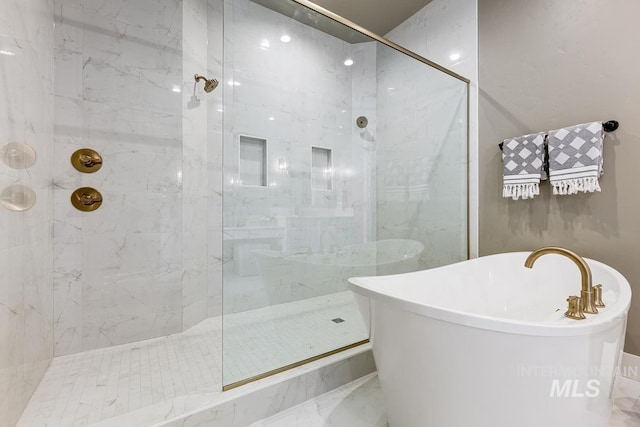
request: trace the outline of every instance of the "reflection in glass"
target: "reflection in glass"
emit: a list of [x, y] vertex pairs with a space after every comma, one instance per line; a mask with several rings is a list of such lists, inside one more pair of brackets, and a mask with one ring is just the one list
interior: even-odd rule
[[31, 146], [25, 143], [8, 143], [1, 147], [0, 148], [0, 159], [2, 159], [3, 163], [14, 169], [20, 169], [32, 166], [36, 160], [36, 152]]
[[36, 193], [31, 189], [23, 185], [16, 184], [5, 188], [0, 193], [0, 203], [7, 209], [11, 211], [24, 211], [29, 209], [36, 203]]

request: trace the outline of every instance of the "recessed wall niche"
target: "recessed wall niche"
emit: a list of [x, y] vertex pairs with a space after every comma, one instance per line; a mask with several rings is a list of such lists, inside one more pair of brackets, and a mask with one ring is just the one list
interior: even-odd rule
[[312, 189], [323, 190], [332, 190], [332, 153], [331, 149], [316, 147], [312, 147], [311, 175], [312, 179], [311, 181]]
[[247, 186], [266, 186], [267, 180], [267, 170], [266, 166], [267, 152], [267, 140], [255, 137], [240, 135], [239, 172], [240, 184]]

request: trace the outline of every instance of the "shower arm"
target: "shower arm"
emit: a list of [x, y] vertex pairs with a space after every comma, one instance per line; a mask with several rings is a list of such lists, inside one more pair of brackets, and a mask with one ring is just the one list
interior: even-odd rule
[[219, 84], [218, 80], [214, 79], [209, 79], [204, 76], [198, 75], [199, 74], [194, 74], [194, 78], [197, 84], [200, 80], [204, 80], [205, 83], [204, 88], [205, 92], [209, 93], [213, 91], [218, 85]]

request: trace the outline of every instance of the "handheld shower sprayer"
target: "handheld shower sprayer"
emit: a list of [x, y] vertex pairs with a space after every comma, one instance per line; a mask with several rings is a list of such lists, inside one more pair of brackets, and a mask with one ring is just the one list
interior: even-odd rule
[[219, 82], [215, 79], [207, 79], [206, 77], [195, 74], [194, 77], [195, 81], [198, 82], [203, 79], [205, 82], [204, 88], [205, 92], [209, 93], [213, 91], [218, 85]]

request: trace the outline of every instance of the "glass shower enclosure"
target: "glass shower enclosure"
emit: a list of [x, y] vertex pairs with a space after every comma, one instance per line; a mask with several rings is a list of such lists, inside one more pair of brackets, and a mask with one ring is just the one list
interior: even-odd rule
[[467, 259], [467, 82], [410, 52], [370, 34], [305, 1], [236, 0], [224, 4], [224, 167], [223, 292], [223, 383], [227, 389], [366, 341], [369, 335], [347, 283], [348, 277], [395, 274], [438, 266]]
[[[20, 425], [92, 425], [103, 421], [125, 425], [158, 425], [228, 398], [225, 390], [367, 341], [369, 333], [346, 281], [349, 277], [393, 274], [439, 266], [467, 259], [467, 80], [304, 0], [1, 0], [0, 5], [0, 427]], [[88, 152], [95, 153], [86, 169], [69, 161]], [[217, 88], [196, 78], [195, 74], [220, 81]]]

